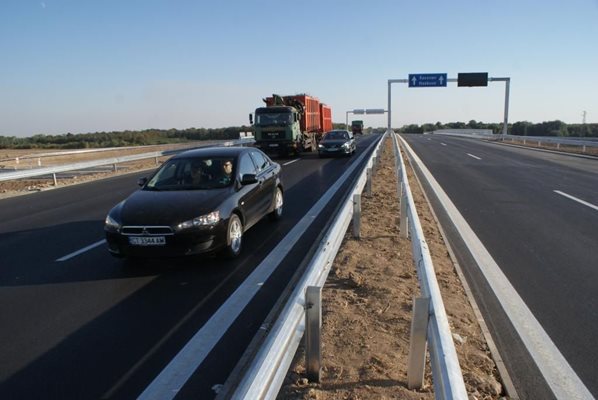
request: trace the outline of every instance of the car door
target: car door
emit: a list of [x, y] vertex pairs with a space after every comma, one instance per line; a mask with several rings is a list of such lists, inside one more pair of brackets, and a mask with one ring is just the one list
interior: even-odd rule
[[[239, 207], [244, 215], [246, 228], [250, 227], [260, 219], [261, 215], [261, 187], [258, 180], [258, 183], [249, 184], [241, 186], [240, 191]], [[257, 176], [257, 168], [253, 160], [247, 152], [241, 155], [239, 162], [239, 180], [241, 180], [244, 174], [253, 174]]]
[[276, 181], [275, 171], [271, 161], [261, 152], [256, 150], [251, 151], [251, 156], [255, 163], [257, 168], [257, 174], [258, 184], [260, 187], [259, 193], [260, 199], [260, 203], [259, 207], [260, 217], [264, 215], [268, 212], [273, 200]]

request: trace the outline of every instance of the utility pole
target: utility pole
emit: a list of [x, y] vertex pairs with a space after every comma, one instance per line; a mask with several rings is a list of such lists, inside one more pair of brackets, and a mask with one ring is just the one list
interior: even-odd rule
[[582, 118], [583, 116], [582, 122], [585, 126], [586, 122], [586, 118], [587, 112], [584, 110], [582, 113]]

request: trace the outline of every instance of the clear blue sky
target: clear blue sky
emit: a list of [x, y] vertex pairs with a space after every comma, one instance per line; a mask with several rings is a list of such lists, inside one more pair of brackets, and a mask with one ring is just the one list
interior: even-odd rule
[[[333, 108], [333, 122], [345, 122], [346, 111], [358, 108], [387, 108], [387, 79], [405, 79], [411, 73], [448, 73], [449, 78], [460, 72], [488, 72], [490, 77], [511, 77], [510, 122], [525, 120], [536, 122], [559, 119], [569, 123], [581, 123], [583, 110], [587, 111], [587, 122], [598, 122], [598, 0], [538, 0], [372, 1], [308, 0], [298, 1], [72, 0], [1, 0], [0, 5], [0, 136], [23, 136], [153, 128], [221, 127], [248, 124], [248, 114], [261, 105], [261, 98], [273, 94], [309, 93]], [[446, 88], [409, 88], [404, 84], [393, 84], [393, 128], [412, 123], [463, 121], [501, 122], [503, 118], [504, 83], [492, 83], [486, 88], [457, 88], [455, 83]], [[386, 116], [363, 116], [367, 126], [386, 126]]]

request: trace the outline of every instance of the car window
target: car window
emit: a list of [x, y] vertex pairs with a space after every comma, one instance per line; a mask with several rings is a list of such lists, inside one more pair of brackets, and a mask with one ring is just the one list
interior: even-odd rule
[[251, 155], [257, 167], [257, 171], [258, 173], [262, 171], [267, 168], [270, 164], [270, 161], [261, 153], [257, 151], [253, 151], [252, 150]]
[[239, 164], [239, 172], [240, 176], [242, 176], [246, 174], [255, 174], [257, 173], [255, 164], [249, 155], [250, 154], [244, 154], [241, 158]]
[[148, 183], [148, 187], [158, 187], [167, 185], [172, 184], [176, 181], [177, 167], [177, 161], [169, 161], [163, 166], [157, 172], [150, 180]]

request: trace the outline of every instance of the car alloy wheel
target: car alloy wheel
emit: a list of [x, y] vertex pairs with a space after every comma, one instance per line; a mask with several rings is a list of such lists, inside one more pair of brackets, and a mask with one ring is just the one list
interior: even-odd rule
[[236, 214], [232, 214], [229, 220], [227, 232], [227, 245], [226, 252], [229, 257], [235, 257], [239, 255], [241, 251], [242, 245], [243, 226], [239, 218]]
[[270, 214], [270, 219], [273, 220], [277, 220], [281, 218], [283, 211], [283, 195], [282, 191], [279, 186], [278, 188], [277, 186], [274, 201], [274, 209]]

